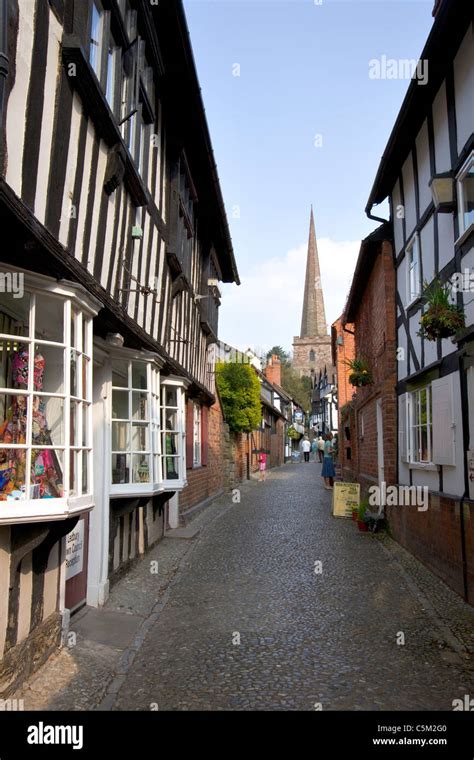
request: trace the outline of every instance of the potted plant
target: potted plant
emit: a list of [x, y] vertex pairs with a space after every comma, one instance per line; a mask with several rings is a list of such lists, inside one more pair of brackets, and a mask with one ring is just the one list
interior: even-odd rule
[[368, 532], [368, 524], [365, 518], [366, 513], [367, 509], [367, 502], [362, 502], [359, 507], [358, 510], [357, 522], [359, 531], [364, 532]]
[[442, 284], [439, 278], [435, 278], [430, 286], [426, 281], [424, 284], [424, 291], [422, 297], [423, 301], [427, 307], [420, 320], [420, 329], [418, 334], [430, 341], [434, 341], [438, 338], [445, 338], [453, 336], [461, 329], [465, 327], [465, 318], [463, 309], [450, 302], [452, 288], [449, 282]]
[[359, 357], [355, 359], [346, 361], [347, 365], [351, 371], [348, 378], [350, 384], [357, 387], [364, 387], [362, 386], [373, 384], [373, 378], [367, 363], [364, 359]]

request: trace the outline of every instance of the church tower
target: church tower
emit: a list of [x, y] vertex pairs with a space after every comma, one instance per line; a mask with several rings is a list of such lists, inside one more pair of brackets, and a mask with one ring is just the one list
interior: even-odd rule
[[318, 253], [314, 222], [313, 209], [311, 208], [310, 225], [303, 306], [300, 337], [294, 337], [293, 348], [293, 367], [301, 376], [305, 375], [317, 379], [321, 370], [332, 367], [331, 340], [327, 327]]

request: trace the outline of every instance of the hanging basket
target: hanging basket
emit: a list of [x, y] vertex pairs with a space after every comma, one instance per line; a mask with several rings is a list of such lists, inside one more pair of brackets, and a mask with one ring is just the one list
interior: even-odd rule
[[463, 311], [455, 305], [451, 306], [430, 306], [420, 319], [420, 330], [418, 334], [430, 341], [434, 341], [439, 338], [448, 338], [453, 336], [460, 330], [465, 327], [465, 319]]
[[373, 379], [371, 373], [367, 370], [360, 372], [352, 372], [349, 376], [348, 380], [351, 385], [357, 387], [362, 387], [373, 383]]

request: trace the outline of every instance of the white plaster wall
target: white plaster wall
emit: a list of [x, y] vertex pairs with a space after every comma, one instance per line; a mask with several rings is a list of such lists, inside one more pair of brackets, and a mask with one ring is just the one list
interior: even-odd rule
[[19, 643], [28, 637], [30, 629], [31, 617], [32, 589], [33, 574], [32, 573], [32, 552], [24, 557], [21, 563], [19, 607], [18, 614], [18, 633], [17, 642]]
[[405, 378], [407, 374], [407, 363], [408, 351], [406, 331], [402, 324], [398, 330], [398, 347], [403, 349], [403, 358], [397, 361], [397, 374], [398, 380]]
[[438, 221], [439, 260], [439, 269], [441, 270], [452, 260], [454, 253], [454, 235], [453, 218], [452, 214], [446, 213], [440, 213], [437, 215]]
[[50, 9], [49, 16], [49, 28], [45, 86], [45, 92], [41, 130], [41, 137], [38, 164], [37, 183], [37, 191], [35, 201], [35, 216], [44, 224], [45, 219], [47, 196], [46, 190], [48, 186], [51, 157], [51, 147], [55, 108], [55, 97], [50, 95], [56, 92], [58, 80], [58, 71], [60, 48], [60, 43], [63, 29]]
[[393, 223], [394, 233], [395, 253], [398, 255], [403, 248], [403, 220], [397, 216], [397, 209], [401, 204], [400, 186], [398, 179], [393, 189], [392, 198], [392, 203]]
[[424, 343], [425, 362], [425, 366], [428, 366], [437, 360], [437, 341], [431, 341], [425, 340]]
[[22, 170], [25, 135], [25, 117], [30, 77], [33, 43], [33, 31], [34, 15], [32, 11], [31, 0], [19, 0], [19, 24], [15, 64], [16, 68], [15, 84], [10, 94], [8, 103], [6, 125], [6, 135], [8, 158], [8, 164], [6, 174], [6, 181], [13, 189], [17, 195], [21, 197]]
[[45, 573], [44, 586], [44, 598], [43, 619], [45, 620], [58, 609], [58, 583], [59, 561], [59, 543], [56, 543], [51, 550], [48, 560], [47, 568]]
[[403, 185], [405, 205], [406, 231], [407, 242], [412, 235], [412, 234], [416, 225], [416, 215], [415, 192], [414, 182], [413, 159], [412, 153], [410, 152], [402, 168]]
[[443, 82], [433, 102], [433, 119], [435, 147], [435, 156], [436, 172], [440, 173], [451, 170], [451, 166], [447, 112], [446, 89], [445, 82]]
[[430, 282], [435, 277], [434, 254], [434, 225], [433, 216], [430, 216], [427, 222], [421, 230], [420, 235], [421, 253], [423, 272], [423, 280]]
[[432, 200], [431, 191], [429, 185], [431, 177], [428, 132], [427, 121], [425, 120], [420, 130], [416, 139], [417, 164], [420, 212], [420, 218]]

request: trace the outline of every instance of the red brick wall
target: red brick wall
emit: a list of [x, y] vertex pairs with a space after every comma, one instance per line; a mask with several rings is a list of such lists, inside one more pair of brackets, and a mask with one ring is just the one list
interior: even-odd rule
[[[346, 362], [355, 359], [355, 337], [352, 333], [354, 332], [354, 325], [349, 323], [344, 326], [352, 332], [348, 332], [342, 328], [342, 317], [332, 324], [336, 339], [334, 343], [333, 360], [335, 364], [337, 377], [338, 405], [340, 409], [347, 403], [351, 401], [355, 389], [349, 384], [348, 377], [350, 370]], [[337, 342], [338, 337], [342, 338], [343, 343], [340, 346]]]
[[[463, 568], [462, 563], [460, 501], [429, 494], [429, 509], [423, 512], [412, 506], [386, 508], [391, 529], [395, 538], [460, 595], [464, 596]], [[468, 572], [469, 603], [474, 604], [474, 503], [466, 501], [464, 505], [464, 524]]]
[[[366, 487], [378, 480], [378, 464], [376, 402], [380, 397], [382, 404], [384, 447], [384, 475], [386, 483], [391, 484], [396, 483], [397, 427], [396, 396], [395, 392], [396, 380], [396, 314], [395, 305], [396, 281], [390, 242], [384, 241], [376, 258], [362, 297], [355, 319], [355, 348], [357, 356], [362, 356], [367, 362], [372, 373], [374, 381], [373, 385], [357, 388], [354, 403], [357, 433], [357, 457], [354, 469], [362, 486]], [[360, 419], [361, 412], [364, 418], [364, 436], [361, 440]]]
[[182, 513], [210, 497], [219, 493], [224, 487], [225, 470], [224, 455], [224, 425], [220, 401], [219, 400], [209, 409], [208, 418], [208, 449], [207, 466], [187, 469], [187, 475], [188, 485], [183, 490], [179, 497], [180, 512]]

